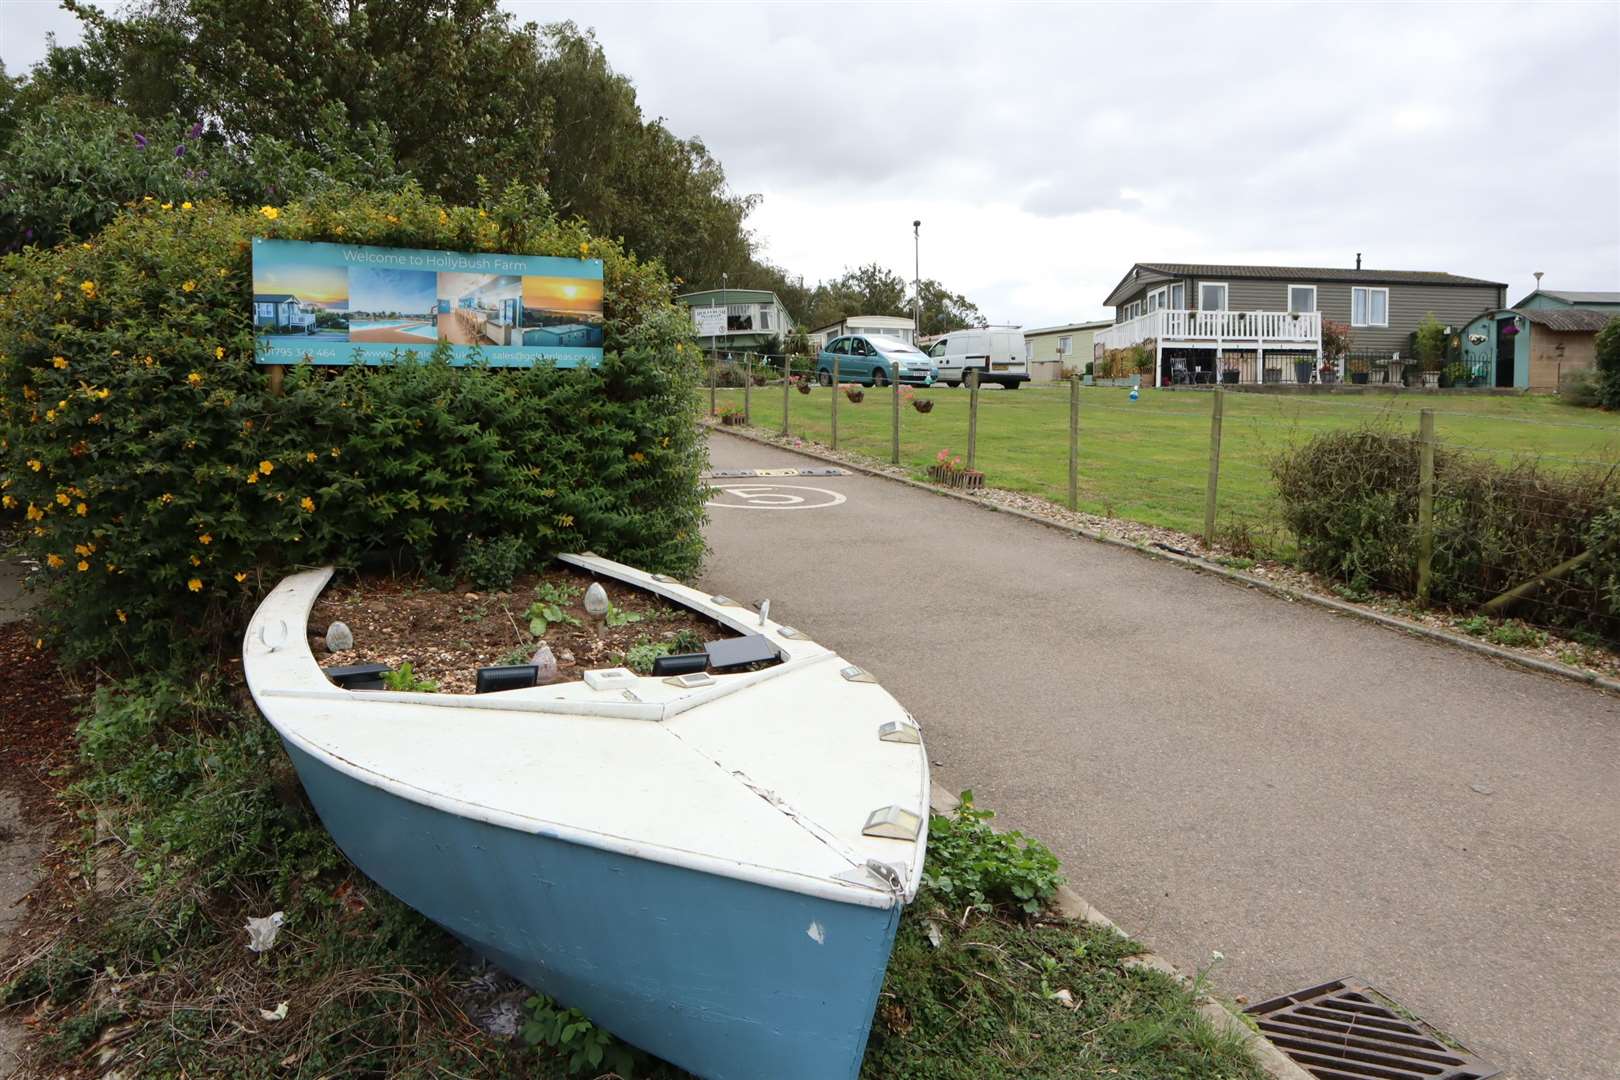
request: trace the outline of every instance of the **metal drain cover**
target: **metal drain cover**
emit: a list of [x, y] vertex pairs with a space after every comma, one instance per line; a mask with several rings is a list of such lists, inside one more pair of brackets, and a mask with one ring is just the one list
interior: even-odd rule
[[1320, 1080], [1487, 1080], [1500, 1074], [1502, 1069], [1487, 1063], [1450, 1040], [1359, 978], [1345, 978], [1255, 1004], [1246, 1009], [1266, 1037], [1292, 1060]]

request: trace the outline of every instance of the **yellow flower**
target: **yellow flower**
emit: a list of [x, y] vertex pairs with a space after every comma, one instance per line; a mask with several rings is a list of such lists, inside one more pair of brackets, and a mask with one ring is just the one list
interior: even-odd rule
[[64, 560], [58, 555], [52, 553], [47, 556], [47, 565], [53, 569], [58, 569], [64, 565]]
[[106, 388], [101, 388], [93, 391], [93, 396], [100, 400], [106, 400], [110, 395], [110, 390]]
[[570, 527], [574, 522], [574, 518], [569, 514], [561, 514], [556, 517], [557, 524], [563, 527]]
[[195, 291], [196, 287], [196, 281], [188, 279], [182, 286], [182, 291], [189, 293]]
[[69, 505], [71, 500], [66, 492], [58, 492], [55, 497], [56, 501], [64, 507]]
[[311, 513], [315, 511], [315, 504], [311, 497], [306, 496], [301, 499], [299, 504], [302, 510]]
[[81, 283], [79, 287], [86, 300], [95, 300], [97, 293], [97, 288], [96, 283], [92, 280], [86, 280]]
[[400, 220], [396, 215], [391, 214], [386, 216], [387, 221], [392, 224], [398, 224]]
[[200, 372], [193, 371], [188, 374], [187, 379], [188, 384], [194, 387], [198, 387], [204, 382], [204, 377]]
[[42, 520], [44, 516], [44, 512], [30, 502], [25, 512], [25, 516], [27, 520], [34, 521]]
[[266, 205], [262, 207], [259, 212], [269, 220], [276, 220], [279, 216], [279, 210], [275, 207]]
[[39, 472], [42, 468], [42, 462], [37, 459], [32, 459], [28, 459], [27, 464], [32, 471]]
[[87, 250], [93, 250], [93, 244], [89, 242], [83, 242], [81, 245], [82, 249]]
[[251, 484], [257, 484], [259, 479], [259, 474], [255, 472], [250, 472], [247, 477], [246, 483]]
[[233, 575], [235, 580], [239, 583], [245, 582], [247, 576], [246, 572], [238, 572]]
[[589, 253], [589, 246], [588, 242], [582, 242], [579, 246], [579, 252], [583, 256]]
[[268, 460], [261, 460], [258, 466], [258, 471], [265, 475], [270, 475], [273, 471], [274, 466], [272, 462]]
[[188, 589], [193, 592], [200, 592], [204, 586], [200, 579], [194, 577], [188, 580], [187, 585]]
[[189, 201], [184, 201], [181, 205], [181, 209], [188, 211], [193, 209], [193, 204]]
[[215, 355], [216, 359], [222, 359], [226, 351], [221, 347], [217, 346], [215, 350]]
[[69, 361], [64, 357], [59, 355], [52, 358], [52, 362], [53, 366], [58, 369], [65, 369], [69, 367]]
[[84, 572], [88, 570], [90, 566], [89, 562], [81, 559], [76, 565], [79, 572]]
[[149, 195], [143, 197], [143, 202], [149, 203], [154, 201], [153, 197]]
[[88, 507], [86, 503], [81, 501], [76, 505], [76, 512], [80, 517], [87, 516], [88, 511]]
[[166, 211], [172, 209], [173, 205], [172, 201], [170, 202], [165, 202], [161, 204], [161, 209]]
[[0, 504], [6, 509], [14, 509], [18, 503], [14, 495], [7, 494], [0, 499]]
[[200, 558], [195, 555], [189, 556], [191, 564], [195, 567], [200, 566], [201, 562]]
[[642, 452], [638, 452], [631, 453], [630, 458], [631, 462], [641, 463], [646, 460], [645, 456]]
[[200, 544], [205, 545], [205, 546], [211, 544], [212, 540], [212, 536], [208, 533], [203, 533], [198, 539]]
[[94, 551], [93, 546], [85, 543], [75, 544], [74, 550], [75, 554], [82, 556], [86, 556]]
[[306, 463], [314, 463], [317, 459], [318, 456], [315, 452], [311, 451], [306, 454]]
[[116, 609], [115, 613], [120, 623], [127, 623], [127, 614], [121, 609]]
[[335, 233], [338, 235], [342, 235], [346, 233], [346, 227], [340, 225], [335, 228]]
[[340, 451], [337, 447], [330, 448], [330, 455], [334, 458], [340, 457]]
[[173, 502], [173, 497], [171, 493], [165, 492], [160, 497], [160, 503], [167, 506]]

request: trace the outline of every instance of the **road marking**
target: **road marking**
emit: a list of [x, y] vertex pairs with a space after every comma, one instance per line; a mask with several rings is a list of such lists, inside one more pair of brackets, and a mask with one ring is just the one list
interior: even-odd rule
[[743, 469], [727, 469], [711, 470], [700, 475], [705, 479], [775, 477], [793, 477], [804, 476], [825, 477], [849, 475], [848, 471], [834, 467], [813, 467], [809, 468]]
[[[733, 484], [725, 486], [713, 486], [707, 506], [717, 508], [776, 510], [795, 510], [827, 508], [846, 503], [846, 495], [826, 489], [801, 485]], [[814, 498], [801, 493], [813, 493], [822, 498]]]

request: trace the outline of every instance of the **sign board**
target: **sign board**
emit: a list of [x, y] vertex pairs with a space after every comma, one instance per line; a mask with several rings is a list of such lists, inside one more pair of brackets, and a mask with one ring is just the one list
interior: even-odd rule
[[254, 238], [253, 245], [253, 314], [260, 364], [380, 364], [413, 350], [424, 357], [443, 345], [454, 364], [521, 368], [548, 361], [563, 367], [600, 364], [603, 342], [603, 265], [601, 260], [488, 253], [464, 253]]
[[708, 307], [694, 307], [692, 311], [697, 335], [707, 337], [717, 336], [725, 333], [727, 326], [727, 309], [723, 306], [712, 306]]

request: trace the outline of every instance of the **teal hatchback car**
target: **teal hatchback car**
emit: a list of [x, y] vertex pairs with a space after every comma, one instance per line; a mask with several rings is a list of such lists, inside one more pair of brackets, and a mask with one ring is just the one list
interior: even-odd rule
[[889, 384], [893, 377], [893, 370], [897, 364], [901, 384], [931, 386], [938, 377], [938, 369], [934, 361], [913, 346], [897, 339], [879, 335], [847, 335], [829, 341], [819, 354], [817, 364], [817, 379], [823, 386], [832, 385], [836, 359], [838, 380], [842, 382], [858, 382], [865, 385], [880, 386]]

